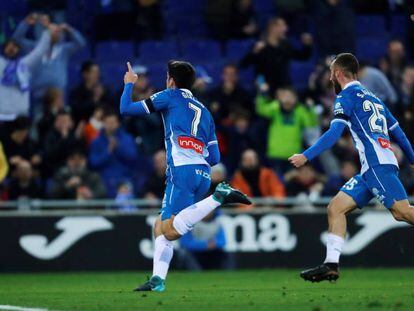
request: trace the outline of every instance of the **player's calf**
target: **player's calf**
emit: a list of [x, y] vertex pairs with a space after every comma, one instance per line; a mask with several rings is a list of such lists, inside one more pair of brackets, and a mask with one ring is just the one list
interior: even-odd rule
[[409, 204], [408, 200], [402, 200], [400, 201], [396, 201], [390, 210], [392, 214], [397, 221], [403, 221], [408, 223], [414, 225], [414, 207]]

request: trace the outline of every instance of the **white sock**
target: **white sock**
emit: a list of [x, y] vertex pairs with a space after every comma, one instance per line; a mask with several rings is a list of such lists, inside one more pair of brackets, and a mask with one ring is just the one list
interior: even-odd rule
[[153, 276], [158, 276], [164, 280], [166, 278], [171, 260], [173, 256], [173, 246], [172, 242], [166, 239], [164, 235], [160, 235], [155, 239], [154, 246], [153, 269]]
[[341, 254], [342, 249], [344, 242], [344, 238], [341, 237], [337, 235], [330, 233], [328, 233], [327, 238], [327, 246], [326, 244], [327, 249], [326, 258], [324, 262], [327, 263], [339, 263], [339, 258]]
[[214, 199], [212, 195], [211, 195], [205, 199], [194, 204], [184, 209], [176, 215], [173, 221], [173, 225], [175, 229], [179, 234], [183, 235], [192, 230], [194, 225], [200, 221], [216, 208], [222, 204]]

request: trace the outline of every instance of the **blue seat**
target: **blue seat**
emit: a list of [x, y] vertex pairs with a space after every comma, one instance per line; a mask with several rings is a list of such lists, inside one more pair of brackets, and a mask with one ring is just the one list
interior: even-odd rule
[[172, 41], [157, 41], [152, 40], [148, 41], [144, 41], [140, 44], [139, 49], [139, 56], [142, 61], [150, 63], [164, 63], [169, 60], [177, 58], [179, 56], [177, 43]]
[[386, 31], [386, 26], [385, 19], [383, 16], [379, 15], [361, 15], [356, 18], [356, 26], [357, 35], [362, 36], [376, 36], [384, 34]]
[[123, 87], [123, 77], [126, 71], [126, 65], [118, 62], [114, 63], [115, 62], [105, 62], [100, 64], [101, 76], [103, 84], [110, 88], [111, 90], [116, 91], [117, 91]]
[[184, 58], [190, 61], [199, 62], [207, 62], [216, 61], [221, 58], [221, 52], [220, 45], [216, 41], [210, 40], [194, 40], [190, 41], [185, 41], [182, 45], [182, 54]]
[[68, 90], [70, 90], [79, 84], [81, 80], [81, 64], [75, 59], [73, 59], [72, 62], [69, 63], [68, 68]]
[[92, 58], [91, 48], [87, 45], [87, 46], [76, 52], [71, 56], [71, 60], [72, 62], [76, 62], [80, 64], [88, 60], [91, 60]]
[[359, 59], [367, 61], [370, 63], [376, 63], [386, 52], [387, 46], [389, 41], [388, 37], [364, 37], [357, 39], [356, 48], [356, 54]]
[[169, 13], [174, 12], [174, 13], [195, 12], [202, 12], [204, 9], [206, 4], [206, 0], [195, 0], [197, 1], [191, 0], [164, 0], [163, 4], [163, 8], [165, 12]]
[[290, 75], [292, 83], [295, 88], [300, 91], [305, 89], [307, 87], [308, 83], [309, 77], [311, 74], [315, 69], [315, 64], [312, 62], [302, 62], [292, 61], [290, 64]]
[[275, 1], [273, 0], [253, 0], [253, 6], [254, 10], [258, 13], [270, 13], [274, 14], [275, 12], [275, 4], [274, 6]]
[[393, 15], [391, 18], [391, 32], [393, 36], [398, 37], [404, 37], [406, 36], [407, 28], [407, 24], [409, 21], [405, 15]]
[[209, 89], [213, 88], [217, 86], [221, 83], [221, 76], [223, 65], [219, 62], [212, 62], [214, 63], [204, 64], [203, 67], [207, 72], [208, 74], [212, 79], [211, 85], [210, 83], [209, 85]]
[[125, 62], [134, 57], [134, 45], [132, 41], [105, 41], [99, 42], [96, 46], [95, 54], [97, 62], [101, 62], [120, 61]]
[[166, 86], [166, 74], [167, 68], [165, 64], [148, 64], [148, 76], [152, 85], [158, 89], [164, 89]]
[[254, 40], [247, 39], [249, 40], [232, 40], [228, 41], [226, 48], [226, 57], [229, 61], [233, 62], [237, 62], [239, 61], [250, 51], [254, 44]]

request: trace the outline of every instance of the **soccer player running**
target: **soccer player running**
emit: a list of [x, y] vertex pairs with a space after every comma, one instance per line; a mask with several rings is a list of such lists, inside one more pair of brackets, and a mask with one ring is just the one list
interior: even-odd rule
[[217, 207], [223, 204], [233, 203], [252, 204], [244, 194], [224, 183], [220, 183], [213, 194], [205, 198], [210, 186], [210, 166], [217, 164], [220, 158], [214, 123], [210, 112], [193, 95], [190, 90], [195, 80], [195, 70], [191, 64], [183, 61], [169, 61], [168, 66], [165, 90], [153, 95], [148, 99], [136, 102], [131, 101], [133, 84], [137, 82], [137, 76], [132, 69], [130, 63], [124, 77], [125, 84], [120, 103], [120, 111], [122, 115], [141, 116], [147, 115], [153, 112], [160, 112], [164, 123], [165, 139], [165, 145], [167, 157], [166, 187], [160, 214], [154, 225], [154, 237], [153, 276], [146, 282], [134, 290], [138, 291], [155, 291], [160, 292], [165, 290], [165, 280], [173, 254], [173, 241], [192, 230], [193, 226], [204, 218]]
[[396, 220], [414, 224], [414, 207], [410, 206], [405, 190], [398, 176], [398, 164], [392, 149], [389, 134], [401, 148], [414, 169], [414, 153], [411, 145], [397, 121], [385, 105], [377, 96], [361, 85], [357, 78], [359, 64], [355, 56], [348, 53], [341, 53], [333, 60], [330, 67], [331, 74], [330, 79], [337, 95], [334, 105], [334, 118], [331, 123], [330, 129], [312, 146], [302, 154], [296, 154], [289, 158], [290, 162], [296, 167], [300, 167], [334, 145], [347, 126], [352, 134], [354, 144], [358, 151], [362, 168], [360, 173], [349, 180], [332, 200], [328, 206], [328, 213], [329, 233], [327, 239], [327, 246], [326, 258], [323, 264], [314, 268], [301, 272], [301, 277], [306, 280], [317, 282], [324, 280], [334, 281], [339, 278], [339, 260], [346, 232], [346, 215], [357, 207], [362, 208], [375, 196], [392, 214]]

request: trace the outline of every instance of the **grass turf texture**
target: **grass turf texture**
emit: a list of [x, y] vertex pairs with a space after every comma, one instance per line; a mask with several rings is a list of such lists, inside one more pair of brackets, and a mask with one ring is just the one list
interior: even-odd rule
[[0, 274], [0, 305], [14, 305], [35, 308], [46, 308], [50, 310], [171, 310], [271, 310], [410, 310], [414, 310], [414, 269], [342, 269], [341, 279], [335, 284], [323, 282], [318, 284], [306, 282], [299, 278], [297, 270], [269, 270], [226, 272], [204, 272], [200, 273], [178, 272], [170, 273], [167, 283], [167, 291], [162, 293], [147, 292], [143, 293], [131, 292], [134, 287], [146, 279], [143, 272], [61, 273], [39, 274]]

